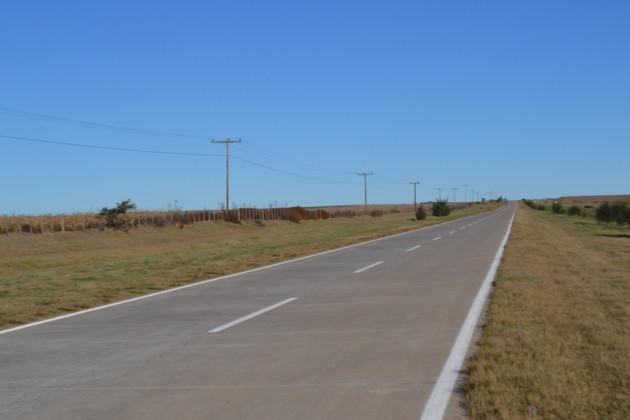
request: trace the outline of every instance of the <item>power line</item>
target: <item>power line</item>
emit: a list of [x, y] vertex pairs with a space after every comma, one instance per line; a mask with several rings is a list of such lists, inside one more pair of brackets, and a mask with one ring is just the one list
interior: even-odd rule
[[342, 171], [314, 165], [295, 159], [283, 156], [273, 152], [254, 144], [249, 141], [244, 141], [243, 144], [245, 148], [250, 149], [250, 152], [264, 158], [291, 165], [292, 166], [324, 173], [335, 173], [349, 175], [353, 174], [352, 172]]
[[283, 170], [275, 168], [261, 164], [238, 157], [234, 155], [231, 155], [232, 158], [243, 162], [252, 165], [260, 167], [265, 169], [292, 176], [310, 180], [321, 182], [338, 184], [353, 185], [357, 185], [357, 183], [350, 182], [336, 181], [317, 178], [302, 175]]
[[0, 135], [0, 138], [3, 138], [15, 140], [51, 144], [75, 147], [109, 150], [129, 152], [153, 154], [172, 155], [207, 157], [218, 157], [223, 155], [213, 154], [193, 153], [151, 150], [143, 149], [138, 149], [124, 148], [108, 146], [92, 145], [77, 143], [62, 141], [58, 141], [38, 139], [4, 135]]
[[[225, 155], [215, 154], [193, 153], [149, 150], [145, 149], [138, 149], [114, 147], [110, 146], [92, 145], [63, 141], [57, 141], [5, 135], [0, 134], [0, 138], [37, 143], [59, 145], [73, 147], [118, 151], [139, 153], [184, 156], [203, 157], [220, 157]], [[292, 176], [319, 182], [327, 183], [351, 185], [356, 185], [357, 183], [351, 182], [337, 181], [306, 176], [279, 169], [241, 158], [231, 154], [232, 158], [254, 166], [257, 166], [265, 169]]]
[[201, 140], [207, 140], [206, 136], [177, 133], [126, 127], [87, 121], [66, 118], [17, 110], [9, 108], [0, 107], [0, 114], [9, 115], [24, 118], [53, 122], [63, 124], [115, 131], [164, 137], [187, 138]]
[[385, 191], [398, 193], [402, 193], [405, 191], [390, 188], [384, 187], [380, 185], [377, 183], [372, 182], [368, 182], [368, 186], [376, 188], [383, 191]]

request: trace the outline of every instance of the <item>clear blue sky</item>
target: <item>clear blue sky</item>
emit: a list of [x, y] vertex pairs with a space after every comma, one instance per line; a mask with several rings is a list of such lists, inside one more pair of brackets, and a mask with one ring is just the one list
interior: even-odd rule
[[[0, 214], [31, 214], [97, 210], [130, 197], [141, 209], [162, 209], [175, 205], [188, 209], [217, 208], [225, 199], [225, 146], [211, 143], [211, 139], [243, 139], [231, 147], [230, 201], [240, 206], [362, 204], [364, 179], [357, 172], [368, 172], [369, 203], [412, 203], [412, 181], [419, 181], [418, 201], [434, 200], [440, 187], [451, 200], [454, 186], [460, 201], [465, 188], [515, 199], [569, 195], [630, 193], [630, 1], [113, 1], [5, 1], [0, 4], [0, 136]], [[196, 156], [123, 151], [114, 148], [191, 154]]]

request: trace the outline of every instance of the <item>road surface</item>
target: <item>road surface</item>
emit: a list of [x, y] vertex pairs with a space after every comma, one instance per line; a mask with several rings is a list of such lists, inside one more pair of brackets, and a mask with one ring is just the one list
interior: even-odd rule
[[0, 418], [5, 419], [420, 419], [462, 326], [507, 234], [516, 207], [512, 203], [493, 212], [194, 285], [36, 325], [0, 332]]

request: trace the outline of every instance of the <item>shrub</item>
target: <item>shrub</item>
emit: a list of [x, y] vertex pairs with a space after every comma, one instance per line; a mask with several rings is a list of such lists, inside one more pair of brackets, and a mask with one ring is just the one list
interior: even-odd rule
[[612, 210], [611, 206], [608, 202], [604, 202], [597, 208], [596, 212], [596, 216], [595, 216], [598, 222], [607, 224], [612, 222], [613, 220]]
[[569, 207], [567, 211], [567, 215], [572, 216], [579, 216], [582, 214], [582, 210], [579, 206], [574, 204], [570, 207]]
[[612, 204], [605, 202], [600, 205], [596, 210], [596, 214], [595, 216], [598, 222], [607, 224], [609, 223], [616, 222], [619, 226], [623, 226], [626, 224], [630, 224], [630, 208], [626, 202], [619, 201]]
[[557, 202], [554, 202], [552, 205], [552, 212], [558, 214], [564, 214], [565, 212], [565, 210], [561, 203]]
[[448, 204], [448, 199], [438, 199], [437, 201], [432, 204], [432, 215], [437, 217], [448, 216], [450, 213], [451, 209], [449, 205]]
[[373, 217], [382, 217], [384, 214], [385, 213], [381, 210], [374, 210], [370, 212], [370, 216]]
[[116, 204], [116, 207], [112, 208], [108, 208], [106, 207], [102, 208], [98, 216], [102, 220], [106, 227], [114, 228], [118, 229], [122, 228], [126, 228], [128, 223], [128, 219], [126, 213], [130, 210], [136, 209], [136, 205], [129, 199]]
[[541, 204], [540, 206], [539, 204], [536, 208], [537, 210], [544, 211], [546, 210], [546, 206]]
[[420, 206], [416, 211], [416, 220], [425, 220], [427, 216], [426, 210], [425, 210], [423, 206]]
[[612, 219], [620, 226], [623, 226], [625, 223], [630, 224], [630, 207], [628, 207], [627, 203], [620, 201], [611, 204]]
[[522, 200], [524, 204], [525, 204], [534, 209], [536, 208], [536, 207], [535, 203], [531, 200], [530, 200], [523, 198]]

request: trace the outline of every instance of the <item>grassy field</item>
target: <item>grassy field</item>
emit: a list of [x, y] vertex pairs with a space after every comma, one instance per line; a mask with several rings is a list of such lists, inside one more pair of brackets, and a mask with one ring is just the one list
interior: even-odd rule
[[286, 221], [251, 222], [240, 225], [221, 222], [205, 222], [179, 227], [141, 228], [125, 232], [113, 230], [57, 233], [42, 235], [18, 234], [0, 235], [0, 329], [180, 285], [249, 269], [292, 258], [426, 226], [494, 209], [499, 205], [490, 203], [452, 212], [451, 216], [437, 219], [430, 216], [424, 222], [415, 221], [413, 213], [388, 214], [374, 218], [366, 216], [351, 218], [307, 221], [297, 224]]
[[598, 225], [593, 218], [572, 217], [534, 210], [520, 204], [490, 300], [485, 327], [479, 343], [480, 347], [469, 364], [466, 400], [471, 418], [479, 419], [503, 419], [539, 417], [553, 419], [630, 419], [630, 228]]

